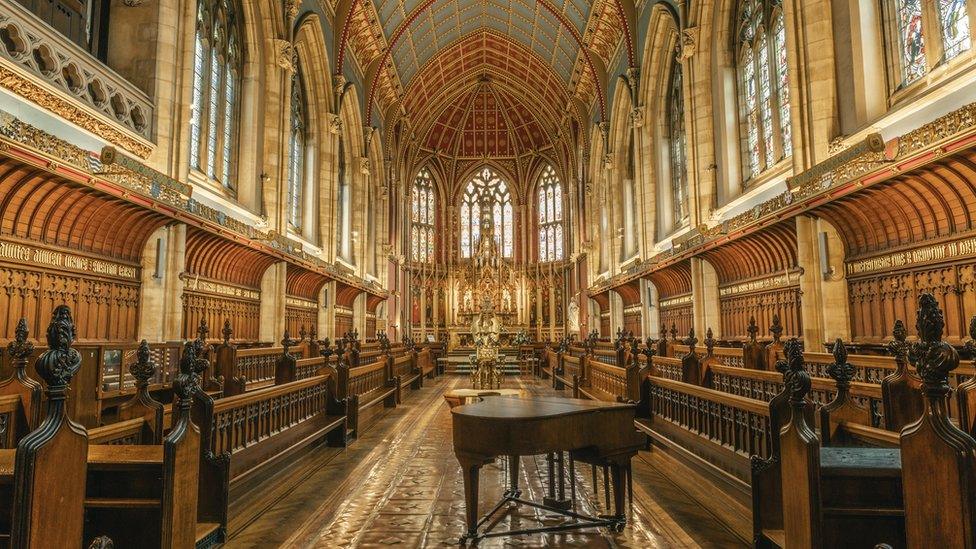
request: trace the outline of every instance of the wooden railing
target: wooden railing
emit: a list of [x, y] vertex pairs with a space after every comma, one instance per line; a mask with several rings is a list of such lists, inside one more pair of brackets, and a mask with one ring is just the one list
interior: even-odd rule
[[590, 359], [587, 363], [587, 373], [585, 381], [579, 386], [578, 391], [579, 396], [596, 400], [606, 401], [629, 400], [635, 401], [639, 399], [639, 386], [638, 371], [637, 367], [624, 368]]
[[765, 402], [729, 394], [655, 376], [648, 376], [645, 380], [650, 412], [653, 423], [663, 419], [685, 431], [695, 434], [710, 442], [729, 449], [744, 457], [755, 455], [768, 458], [771, 449], [769, 409]]
[[270, 387], [257, 391], [216, 400], [213, 409], [213, 430], [210, 434], [210, 448], [217, 454], [238, 452], [292, 426], [296, 425], [318, 414], [325, 413], [329, 376], [317, 376], [283, 385]]

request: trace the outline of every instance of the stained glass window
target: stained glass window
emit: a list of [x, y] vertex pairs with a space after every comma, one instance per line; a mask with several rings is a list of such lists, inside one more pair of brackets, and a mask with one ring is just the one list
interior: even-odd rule
[[669, 91], [667, 99], [668, 113], [668, 127], [669, 157], [672, 209], [674, 224], [678, 225], [688, 216], [687, 170], [686, 161], [686, 139], [684, 121], [682, 85], [682, 65], [675, 59], [672, 63]]
[[738, 80], [741, 115], [742, 152], [744, 180], [749, 180], [772, 168], [781, 160], [791, 155], [791, 123], [786, 28], [779, 0], [742, 0], [739, 5], [737, 38]]
[[[434, 260], [433, 230], [435, 223], [434, 192], [433, 177], [426, 167], [419, 171], [415, 179], [412, 191], [413, 251], [413, 261], [430, 262]], [[468, 210], [462, 207], [462, 221], [468, 214]]]
[[971, 47], [969, 20], [967, 12], [966, 0], [938, 0], [937, 4], [943, 39], [944, 54], [946, 59], [951, 59]]
[[462, 257], [471, 257], [480, 239], [481, 206], [482, 202], [489, 208], [494, 226], [494, 240], [502, 256], [506, 258], [512, 257], [514, 249], [514, 211], [511, 201], [511, 196], [506, 183], [492, 168], [483, 167], [468, 183], [463, 194], [460, 214], [461, 226], [460, 244]]
[[538, 188], [539, 204], [538, 216], [539, 224], [539, 262], [557, 261], [563, 259], [562, 250], [562, 199], [561, 182], [552, 166], [546, 166], [540, 176]]
[[899, 43], [901, 52], [903, 80], [907, 83], [915, 81], [926, 73], [925, 51], [925, 43], [923, 35], [922, 14], [922, 0], [898, 0], [897, 12]]
[[237, 144], [240, 80], [243, 63], [240, 10], [232, 0], [200, 2], [198, 9], [194, 47], [193, 78], [191, 101], [190, 132], [190, 166], [204, 173], [211, 179], [229, 188], [233, 188], [235, 159]]
[[301, 230], [306, 175], [305, 162], [308, 141], [307, 130], [308, 126], [306, 113], [307, 105], [303, 78], [300, 70], [296, 70], [292, 75], [291, 90], [290, 141], [289, 154], [288, 193], [288, 219], [291, 226], [294, 230]]

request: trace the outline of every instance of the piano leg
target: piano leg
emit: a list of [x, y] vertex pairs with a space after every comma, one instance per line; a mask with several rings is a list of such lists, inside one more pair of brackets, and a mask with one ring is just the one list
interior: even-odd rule
[[508, 464], [510, 480], [510, 488], [507, 495], [514, 497], [519, 497], [522, 495], [518, 485], [520, 461], [520, 456], [516, 455], [510, 455], [508, 458]]
[[467, 539], [471, 539], [477, 537], [477, 533], [479, 518], [478, 511], [479, 489], [479, 476], [482, 463], [478, 462], [476, 463], [462, 463], [463, 477], [465, 497], [465, 513], [467, 532], [461, 539], [462, 544]]
[[614, 518], [619, 521], [616, 530], [619, 531], [623, 527], [625, 519], [625, 484], [628, 465], [623, 465], [615, 462], [611, 462], [610, 467], [614, 505]]

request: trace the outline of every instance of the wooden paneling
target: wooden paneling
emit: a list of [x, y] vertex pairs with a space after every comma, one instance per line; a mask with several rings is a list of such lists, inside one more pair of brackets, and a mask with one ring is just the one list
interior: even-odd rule
[[234, 298], [200, 292], [184, 291], [182, 296], [183, 304], [183, 337], [188, 339], [195, 337], [197, 328], [201, 320], [205, 319], [209, 326], [223, 326], [225, 320], [229, 320], [233, 327], [235, 340], [255, 341], [259, 339], [260, 325], [260, 300]]
[[801, 336], [799, 276], [798, 271], [796, 229], [794, 220], [789, 219], [705, 252], [701, 255], [716, 271], [720, 289], [720, 309], [723, 338], [748, 339], [747, 327], [750, 317], [755, 317], [762, 333], [769, 328], [773, 314], [778, 314], [784, 327], [783, 337]]
[[309, 334], [312, 330], [313, 326], [317, 326], [318, 315], [318, 311], [314, 309], [302, 307], [294, 307], [286, 306], [285, 313], [285, 328], [293, 338], [298, 337], [302, 330]]
[[[670, 330], [673, 324], [675, 326], [678, 334], [688, 334], [693, 325], [693, 308], [691, 303], [668, 307], [661, 307], [659, 310], [661, 331]], [[659, 337], [661, 334], [648, 334], [652, 337]]]

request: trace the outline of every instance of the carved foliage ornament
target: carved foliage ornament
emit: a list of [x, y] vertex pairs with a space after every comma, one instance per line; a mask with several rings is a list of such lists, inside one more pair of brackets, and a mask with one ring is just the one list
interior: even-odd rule
[[683, 62], [692, 57], [697, 52], [698, 32], [698, 27], [693, 27], [682, 30], [679, 39], [677, 46], [676, 44], [677, 53], [676, 58], [679, 62]]
[[48, 350], [43, 353], [36, 363], [37, 372], [47, 384], [49, 392], [49, 398], [64, 398], [69, 382], [80, 367], [82, 358], [79, 352], [71, 346], [75, 339], [75, 327], [73, 323], [69, 307], [65, 305], [60, 305], [53, 311], [52, 320], [47, 331]]
[[925, 383], [925, 392], [940, 394], [949, 392], [948, 377], [949, 373], [958, 367], [960, 359], [957, 351], [942, 339], [945, 323], [942, 312], [935, 297], [931, 294], [921, 294], [917, 315], [916, 328], [919, 335], [919, 342], [915, 344], [916, 367], [919, 374]]
[[275, 62], [277, 66], [289, 72], [293, 72], [296, 66], [295, 59], [295, 49], [292, 43], [286, 40], [280, 39], [273, 39], [275, 58]]
[[155, 374], [155, 367], [150, 358], [150, 349], [147, 340], [143, 339], [138, 347], [136, 355], [136, 361], [129, 366], [129, 371], [137, 381], [137, 386], [143, 386], [147, 384], [149, 379]]

